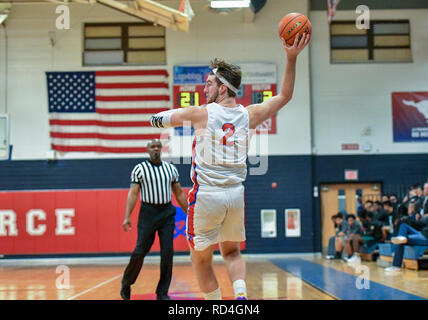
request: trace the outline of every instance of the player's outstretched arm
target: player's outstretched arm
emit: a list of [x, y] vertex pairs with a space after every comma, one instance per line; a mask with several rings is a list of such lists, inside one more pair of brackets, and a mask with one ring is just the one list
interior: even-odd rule
[[151, 116], [150, 121], [151, 125], [158, 128], [177, 127], [188, 125], [194, 126], [202, 121], [207, 115], [205, 108], [197, 106], [190, 106], [185, 108], [179, 109], [174, 109], [166, 111], [161, 112], [155, 115]]
[[294, 91], [295, 75], [296, 62], [298, 54], [303, 50], [310, 41], [310, 36], [303, 34], [299, 41], [297, 35], [293, 46], [289, 46], [286, 44], [284, 39], [282, 39], [287, 58], [286, 68], [283, 80], [282, 85], [278, 94], [260, 104], [256, 104], [248, 106], [247, 109], [249, 113], [250, 121], [250, 130], [255, 128], [264, 121], [270, 118], [274, 115], [291, 100]]

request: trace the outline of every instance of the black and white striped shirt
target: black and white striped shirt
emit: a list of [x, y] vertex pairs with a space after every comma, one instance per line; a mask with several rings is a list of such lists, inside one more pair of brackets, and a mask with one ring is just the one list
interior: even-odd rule
[[156, 165], [148, 160], [145, 160], [134, 167], [131, 174], [131, 183], [136, 183], [140, 184], [140, 194], [142, 202], [153, 204], [166, 204], [171, 202], [171, 187], [172, 183], [179, 182], [179, 176], [177, 168], [172, 164], [162, 161], [160, 165]]

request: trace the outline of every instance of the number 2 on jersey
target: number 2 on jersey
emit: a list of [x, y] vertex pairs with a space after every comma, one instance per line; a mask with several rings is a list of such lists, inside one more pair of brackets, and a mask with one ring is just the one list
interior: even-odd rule
[[222, 130], [226, 133], [225, 134], [222, 139], [222, 145], [231, 146], [235, 145], [234, 144], [234, 141], [227, 141], [227, 139], [231, 137], [234, 133], [235, 132], [235, 128], [233, 124], [229, 123], [227, 123], [222, 126]]

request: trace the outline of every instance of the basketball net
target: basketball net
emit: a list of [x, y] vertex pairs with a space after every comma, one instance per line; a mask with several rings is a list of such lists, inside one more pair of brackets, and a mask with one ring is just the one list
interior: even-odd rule
[[330, 24], [332, 20], [335, 15], [336, 11], [336, 8], [340, 1], [341, 0], [327, 0], [327, 18], [328, 24]]
[[185, 14], [189, 19], [189, 22], [195, 14], [191, 7], [189, 0], [181, 0], [179, 8], [179, 11]]

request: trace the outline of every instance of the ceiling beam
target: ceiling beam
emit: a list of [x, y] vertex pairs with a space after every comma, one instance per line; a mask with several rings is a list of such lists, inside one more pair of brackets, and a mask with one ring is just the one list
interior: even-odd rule
[[127, 4], [114, 0], [95, 0], [99, 3], [133, 16], [143, 20], [152, 22], [153, 24], [160, 25], [173, 30], [188, 32], [189, 28], [188, 17], [181, 12], [149, 0], [138, 0], [134, 2], [135, 7], [128, 6]]

